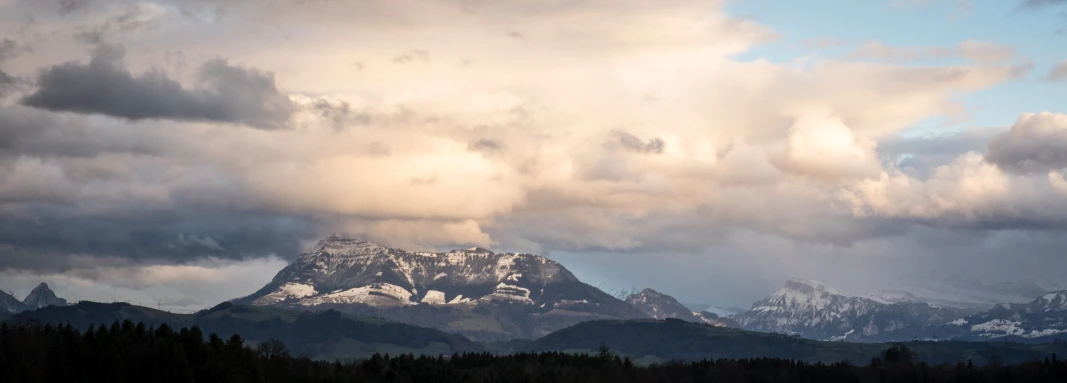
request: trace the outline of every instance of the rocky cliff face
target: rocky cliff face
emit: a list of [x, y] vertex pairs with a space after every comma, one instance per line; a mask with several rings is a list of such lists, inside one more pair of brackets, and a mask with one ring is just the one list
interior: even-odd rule
[[27, 309], [34, 309], [51, 306], [66, 306], [68, 303], [65, 299], [57, 297], [55, 293], [49, 288], [47, 284], [42, 282], [29, 293], [22, 303], [29, 308]]

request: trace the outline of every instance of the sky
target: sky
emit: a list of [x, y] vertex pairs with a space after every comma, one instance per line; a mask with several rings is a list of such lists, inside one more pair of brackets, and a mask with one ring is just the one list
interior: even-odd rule
[[181, 311], [202, 308], [256, 291], [306, 247], [328, 234], [345, 234], [412, 251], [469, 247], [543, 254], [562, 263], [583, 280], [611, 292], [652, 287], [688, 302], [745, 307], [794, 278], [818, 279], [849, 293], [864, 294], [936, 279], [1039, 284], [1044, 290], [1067, 286], [1061, 272], [1067, 262], [1067, 0], [694, 1], [688, 0], [482, 0], [0, 0], [0, 288], [21, 297], [43, 280], [68, 300], [129, 301]]

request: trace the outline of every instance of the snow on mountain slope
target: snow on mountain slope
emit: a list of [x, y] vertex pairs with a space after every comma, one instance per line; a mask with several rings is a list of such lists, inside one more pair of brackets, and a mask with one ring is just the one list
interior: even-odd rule
[[401, 251], [362, 240], [342, 237], [329, 237], [320, 241], [276, 275], [271, 283], [241, 301], [257, 305], [287, 304], [309, 307], [332, 304], [363, 304], [378, 307], [414, 306], [419, 304], [442, 305], [468, 305], [493, 302], [534, 306], [546, 309], [595, 310], [608, 307], [609, 312], [625, 312], [627, 316], [639, 316], [637, 310], [599, 290], [581, 282], [569, 271], [554, 261], [537, 255], [527, 254], [497, 253], [478, 248], [441, 253]]
[[293, 262], [278, 273], [272, 281], [258, 291], [234, 302], [256, 305], [270, 305], [317, 310], [333, 309], [451, 331], [482, 341], [494, 341], [518, 338], [535, 338], [585, 320], [643, 318], [643, 314], [632, 306], [590, 285], [583, 283], [559, 263], [533, 254], [496, 253], [480, 248], [439, 252], [412, 252], [380, 246], [363, 240], [333, 236], [323, 239], [303, 253]]
[[956, 333], [956, 337], [963, 339], [987, 339], [1008, 337], [1028, 341], [1047, 341], [1051, 339], [1067, 339], [1067, 291], [1057, 291], [1042, 295], [1025, 304], [1010, 304], [998, 305], [987, 311], [947, 323], [939, 330], [944, 333]]
[[792, 333], [815, 339], [873, 341], [907, 340], [923, 334], [927, 326], [947, 322], [963, 315], [956, 309], [941, 308], [921, 302], [892, 302], [843, 294], [832, 287], [818, 281], [791, 279], [780, 289], [768, 297], [754, 303], [750, 310], [732, 317], [745, 329], [758, 331]]
[[1029, 309], [1035, 312], [1058, 312], [1067, 311], [1067, 291], [1056, 291], [1043, 295], [1029, 304]]
[[465, 304], [477, 301], [504, 301], [531, 305], [568, 300], [577, 302], [584, 299], [583, 292], [558, 287], [580, 283], [572, 274], [556, 262], [531, 254], [494, 253], [480, 248], [453, 251], [445, 253], [411, 252], [383, 247], [369, 242], [350, 238], [332, 237], [323, 240], [279, 273], [267, 287], [253, 295], [252, 304], [263, 305], [285, 303], [313, 306], [330, 303], [334, 304], [361, 303], [376, 306], [398, 306], [424, 304]]
[[882, 304], [871, 299], [849, 296], [842, 294], [832, 287], [817, 281], [791, 279], [786, 282], [784, 287], [766, 298], [755, 303], [749, 313], [748, 317], [768, 317], [777, 314], [776, 323], [781, 325], [804, 324], [810, 326], [833, 320], [847, 313], [862, 314]]

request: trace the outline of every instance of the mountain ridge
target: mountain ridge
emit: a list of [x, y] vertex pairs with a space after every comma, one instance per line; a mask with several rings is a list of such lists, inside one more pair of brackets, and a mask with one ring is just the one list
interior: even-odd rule
[[332, 309], [373, 316], [460, 333], [482, 340], [501, 340], [536, 337], [585, 319], [639, 318], [645, 316], [639, 310], [596, 288], [582, 282], [559, 263], [534, 254], [496, 253], [481, 247], [443, 252], [412, 252], [382, 246], [357, 238], [330, 235], [300, 254], [297, 259], [281, 270], [267, 285], [250, 295], [232, 302], [264, 306], [278, 306], [319, 310]]
[[831, 340], [876, 341], [898, 341], [929, 337], [928, 328], [963, 316], [963, 312], [958, 309], [941, 307], [918, 301], [898, 302], [887, 302], [865, 297], [844, 294], [828, 285], [814, 280], [788, 279], [783, 287], [769, 296], [754, 303], [751, 309], [731, 317], [745, 329], [757, 331], [796, 334], [812, 339]]
[[679, 319], [691, 322], [707, 324], [720, 327], [737, 327], [737, 323], [727, 318], [722, 317], [710, 312], [697, 312], [691, 310], [676, 299], [666, 294], [657, 291], [651, 288], [646, 288], [641, 291], [630, 295], [624, 301], [640, 310], [652, 319], [666, 319], [670, 318]]

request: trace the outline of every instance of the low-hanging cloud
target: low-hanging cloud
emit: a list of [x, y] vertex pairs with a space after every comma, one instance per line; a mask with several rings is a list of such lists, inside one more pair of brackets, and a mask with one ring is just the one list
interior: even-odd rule
[[160, 72], [150, 72], [135, 76], [122, 66], [124, 52], [119, 48], [97, 48], [89, 64], [70, 62], [42, 70], [36, 78], [38, 89], [21, 100], [22, 104], [43, 109], [88, 114], [100, 114], [132, 120], [159, 119], [237, 123], [265, 129], [277, 129], [285, 127], [294, 108], [289, 98], [277, 89], [273, 75], [253, 69], [235, 66], [219, 59], [208, 61], [201, 66], [197, 74], [202, 87], [190, 89]]

